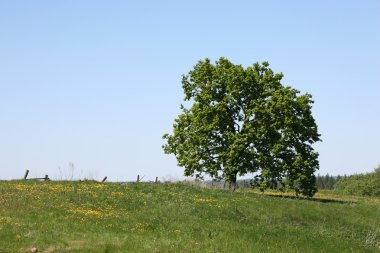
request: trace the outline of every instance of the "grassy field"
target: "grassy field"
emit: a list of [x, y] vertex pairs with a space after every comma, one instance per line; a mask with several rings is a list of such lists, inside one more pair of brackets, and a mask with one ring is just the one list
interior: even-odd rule
[[0, 252], [198, 252], [380, 252], [380, 199], [337, 195], [325, 191], [316, 195], [319, 200], [296, 199], [265, 195], [249, 190], [230, 192], [225, 190], [205, 189], [183, 184], [136, 184], [121, 185], [116, 183], [74, 182], [0, 181]]

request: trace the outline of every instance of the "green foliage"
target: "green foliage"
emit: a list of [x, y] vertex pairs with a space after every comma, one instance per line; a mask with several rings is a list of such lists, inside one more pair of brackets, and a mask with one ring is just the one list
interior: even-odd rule
[[181, 105], [182, 112], [175, 121], [172, 135], [166, 134], [162, 137], [168, 142], [163, 147], [166, 153], [175, 155], [179, 166], [185, 167], [185, 176], [195, 175], [202, 178], [205, 174], [215, 178], [223, 178], [229, 181], [234, 186], [237, 176], [257, 171], [263, 191], [272, 182], [286, 180], [287, 186], [299, 193], [312, 197], [316, 192], [314, 172], [319, 168], [318, 153], [312, 148], [312, 144], [320, 140], [316, 124], [311, 113], [311, 94], [300, 95], [298, 91], [290, 87], [284, 87], [281, 83], [283, 73], [275, 74], [269, 67], [268, 62], [256, 63], [251, 67], [244, 68], [240, 65], [235, 65], [223, 57], [213, 64], [207, 59], [197, 63], [188, 75], [183, 76], [182, 83], [186, 100], [193, 102], [189, 109]]
[[[366, 198], [353, 204], [345, 204], [334, 202], [323, 202], [269, 197], [251, 190], [234, 191], [203, 189], [183, 184], [149, 184], [137, 183], [125, 185], [114, 183], [78, 182], [66, 182], [0, 181], [0, 252], [31, 252], [32, 247], [41, 252], [69, 253], [141, 252], [288, 252], [378, 252], [380, 248], [380, 199]], [[316, 196], [327, 198], [329, 192], [323, 191]], [[345, 196], [334, 196], [334, 198], [345, 198]]]
[[342, 191], [347, 194], [366, 196], [375, 196], [380, 197], [380, 165], [379, 167], [373, 171], [375, 172], [364, 174], [360, 174], [354, 175], [341, 179], [338, 183], [336, 188], [338, 191]]
[[334, 189], [337, 184], [342, 178], [342, 176], [334, 176], [327, 174], [323, 176], [318, 174], [316, 178], [316, 184], [318, 189]]

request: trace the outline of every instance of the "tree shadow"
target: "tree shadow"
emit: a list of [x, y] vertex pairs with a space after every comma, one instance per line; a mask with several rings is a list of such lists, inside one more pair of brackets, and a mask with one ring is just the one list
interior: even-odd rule
[[332, 203], [347, 204], [351, 204], [356, 203], [356, 201], [348, 200], [329, 199], [323, 198], [318, 198], [298, 196], [287, 195], [269, 194], [263, 194], [263, 196], [265, 196], [281, 198], [291, 199], [300, 200], [312, 201], [326, 203]]

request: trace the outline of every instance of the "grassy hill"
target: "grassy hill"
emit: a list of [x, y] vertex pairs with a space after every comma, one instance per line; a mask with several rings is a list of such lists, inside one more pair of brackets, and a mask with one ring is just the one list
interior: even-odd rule
[[263, 195], [251, 190], [231, 192], [225, 190], [205, 189], [183, 184], [136, 184], [122, 185], [115, 183], [75, 182], [0, 181], [0, 252], [237, 252], [380, 252], [380, 199], [348, 196], [334, 195], [327, 191], [317, 194], [317, 200], [296, 199]]

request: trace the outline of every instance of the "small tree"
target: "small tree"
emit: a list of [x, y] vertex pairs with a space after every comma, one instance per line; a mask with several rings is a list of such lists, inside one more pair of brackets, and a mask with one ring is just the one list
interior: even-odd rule
[[272, 182], [279, 181], [286, 182], [286, 186], [296, 190], [296, 194], [301, 193], [307, 196], [313, 196], [316, 191], [314, 172], [319, 168], [318, 155], [311, 146], [315, 142], [320, 141], [316, 123], [311, 113], [311, 106], [312, 102], [310, 94], [299, 95], [299, 91], [281, 84], [282, 74], [274, 74], [267, 62], [256, 63], [251, 67], [244, 68], [240, 65], [235, 65], [223, 57], [213, 64], [209, 60], [199, 61], [189, 73], [182, 78], [182, 84], [185, 95], [185, 100], [192, 102], [192, 106], [188, 109], [181, 105], [182, 112], [175, 121], [172, 135], [166, 134], [162, 137], [168, 142], [163, 146], [165, 153], [175, 155], [179, 165], [185, 168], [184, 175], [201, 177], [206, 174], [214, 178], [223, 178], [230, 182], [230, 189], [235, 189], [237, 176], [253, 172], [257, 172], [262, 191]]

